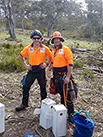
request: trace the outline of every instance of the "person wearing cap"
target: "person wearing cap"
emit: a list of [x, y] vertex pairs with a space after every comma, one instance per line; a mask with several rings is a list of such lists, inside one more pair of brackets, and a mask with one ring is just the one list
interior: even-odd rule
[[[64, 42], [64, 38], [62, 36], [60, 32], [56, 31], [55, 31], [52, 36], [52, 38], [51, 43], [54, 44], [54, 49], [52, 51], [52, 60], [50, 65], [47, 71], [47, 76], [50, 77], [50, 70], [53, 69], [53, 76], [56, 86], [56, 92], [60, 94], [61, 98], [61, 104], [64, 104], [65, 106], [64, 99], [63, 88], [63, 84], [69, 84], [70, 79], [72, 70], [73, 68], [73, 58], [71, 50], [67, 47], [63, 45], [62, 46], [62, 42]], [[70, 95], [68, 90], [68, 98], [69, 102], [67, 102], [68, 115], [70, 122], [74, 122], [70, 119], [71, 114], [75, 113], [74, 112], [74, 105], [70, 98]], [[64, 76], [65, 74], [65, 78]]]
[[[47, 95], [46, 90], [46, 78], [45, 69], [49, 64], [51, 60], [52, 54], [48, 47], [42, 44], [41, 42], [43, 38], [41, 32], [38, 30], [34, 30], [31, 35], [30, 37], [33, 41], [33, 43], [26, 47], [21, 52], [19, 56], [21, 61], [24, 66], [28, 71], [28, 73], [26, 77], [25, 85], [23, 85], [23, 96], [21, 105], [15, 108], [16, 111], [18, 111], [22, 110], [27, 107], [28, 107], [29, 93], [30, 88], [33, 83], [37, 78], [38, 83], [40, 86], [40, 90], [41, 100], [45, 99]], [[25, 58], [27, 55], [29, 58], [29, 64], [26, 63]], [[45, 58], [47, 55], [48, 59], [46, 63], [45, 62]]]

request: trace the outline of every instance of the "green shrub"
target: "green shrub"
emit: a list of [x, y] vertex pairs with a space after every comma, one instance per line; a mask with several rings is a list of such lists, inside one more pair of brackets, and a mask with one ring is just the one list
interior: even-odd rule
[[10, 56], [14, 54], [14, 50], [11, 48], [6, 50], [6, 55], [9, 55]]
[[76, 61], [75, 63], [74, 61], [73, 68], [82, 68], [84, 65], [84, 63], [80, 61]]
[[10, 41], [14, 41], [16, 40], [9, 37], [4, 39]]
[[0, 70], [4, 70], [5, 65], [4, 62], [5, 61], [1, 62], [0, 63]]
[[8, 60], [0, 62], [0, 70], [6, 71], [9, 72], [15, 72], [13, 71], [19, 72], [25, 70], [25, 69], [19, 58], [15, 56], [11, 56]]
[[86, 69], [87, 70], [84, 70], [82, 74], [83, 74], [84, 77], [87, 77], [93, 79], [95, 78], [93, 72]]
[[18, 43], [22, 42], [22, 40], [20, 39], [16, 39], [14, 40]]
[[1, 43], [0, 46], [5, 48], [10, 49], [12, 46], [12, 44], [8, 43]]
[[17, 41], [15, 42], [19, 43], [23, 41], [20, 39], [13, 39], [9, 37], [7, 38], [5, 38], [5, 40], [12, 41]]
[[[4, 47], [2, 48], [0, 48], [1, 50], [2, 55], [1, 53], [0, 67], [0, 71], [1, 70], [9, 72], [12, 72], [17, 71], [17, 72], [25, 70], [25, 69], [19, 58], [19, 55], [24, 46], [23, 45], [22, 43], [13, 45], [8, 43], [2, 43], [1, 42], [0, 47]], [[28, 62], [28, 58], [26, 58], [27, 64]]]
[[79, 42], [78, 44], [77, 42], [76, 48], [79, 48], [80, 46]]

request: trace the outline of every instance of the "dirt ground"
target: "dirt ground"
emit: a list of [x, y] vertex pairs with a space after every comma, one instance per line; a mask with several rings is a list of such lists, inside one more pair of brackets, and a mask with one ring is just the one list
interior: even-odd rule
[[[29, 103], [29, 107], [26, 109], [20, 112], [15, 112], [15, 107], [19, 105], [20, 105], [22, 97], [22, 86], [20, 83], [20, 81], [25, 73], [26, 72], [18, 73], [7, 73], [1, 72], [0, 77], [0, 103], [3, 103], [5, 106], [5, 131], [4, 133], [0, 135], [0, 137], [24, 137], [28, 132], [37, 137], [54, 137], [53, 133], [52, 132], [52, 128], [46, 130], [42, 128], [39, 124], [39, 119], [40, 115], [34, 115], [34, 112], [35, 108], [40, 108], [40, 90], [37, 81], [35, 81], [31, 88], [30, 93]], [[89, 115], [92, 119], [95, 125], [94, 134], [93, 132], [93, 137], [103, 137], [103, 92], [93, 88], [91, 84], [91, 82], [88, 78], [88, 81], [82, 81], [82, 75], [81, 77], [75, 74], [76, 78], [74, 79], [79, 80], [78, 85], [79, 91], [77, 100], [74, 101], [75, 111], [86, 110], [84, 111], [89, 111]], [[67, 120], [67, 132], [66, 137], [72, 137], [75, 125], [71, 125]], [[56, 101], [57, 104], [61, 103], [60, 102], [60, 97], [57, 93], [57, 95], [52, 95], [49, 93], [48, 86], [47, 89], [48, 97]], [[101, 77], [101, 74], [98, 80], [103, 82], [103, 74]]]
[[[52, 128], [46, 130], [42, 128], [39, 124], [39, 119], [40, 115], [34, 115], [34, 112], [35, 108], [40, 108], [40, 90], [37, 81], [35, 81], [30, 90], [29, 103], [29, 107], [24, 110], [20, 112], [15, 112], [15, 107], [21, 104], [22, 94], [22, 86], [20, 82], [22, 78], [24, 74], [25, 75], [26, 71], [18, 73], [14, 72], [12, 73], [0, 72], [0, 103], [3, 103], [5, 106], [5, 132], [2, 134], [0, 134], [0, 137], [25, 137], [25, 136], [28, 132], [35, 136], [36, 137], [54, 137], [53, 133], [52, 132]], [[93, 66], [89, 66], [85, 65], [85, 67], [85, 68], [81, 68], [74, 69], [72, 74], [74, 75], [76, 83], [78, 84], [78, 96], [76, 100], [74, 102], [75, 112], [82, 110], [88, 111], [90, 116], [93, 121], [95, 125], [94, 131], [92, 137], [103, 137], [103, 72], [95, 71], [93, 71]], [[56, 101], [56, 105], [60, 103], [60, 98], [59, 94], [55, 95], [51, 95], [49, 92], [49, 79], [47, 79], [47, 97], [52, 99], [52, 100]], [[67, 132], [66, 137], [72, 137], [75, 126], [75, 125], [76, 124], [72, 125], [67, 121]], [[87, 75], [89, 72], [84, 75], [83, 69], [84, 71], [86, 67], [87, 68], [89, 68], [90, 72], [92, 71], [94, 75], [94, 79], [92, 79]], [[84, 58], [88, 58], [86, 57], [83, 55]], [[73, 59], [76, 60], [76, 58]], [[100, 69], [103, 70], [103, 68]]]

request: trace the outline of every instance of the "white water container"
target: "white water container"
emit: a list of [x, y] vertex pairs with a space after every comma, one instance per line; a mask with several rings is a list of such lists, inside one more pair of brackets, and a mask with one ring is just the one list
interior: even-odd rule
[[55, 137], [61, 137], [66, 135], [66, 130], [67, 116], [67, 111], [66, 107], [62, 104], [58, 105], [54, 105], [53, 108], [53, 122], [52, 131]]
[[4, 132], [5, 130], [5, 107], [1, 102], [0, 104], [0, 133]]
[[52, 127], [52, 119], [53, 109], [53, 105], [57, 105], [55, 104], [57, 103], [49, 98], [45, 98], [47, 99], [42, 100], [41, 108], [40, 117], [40, 123], [39, 123], [44, 129], [48, 129], [48, 128]]

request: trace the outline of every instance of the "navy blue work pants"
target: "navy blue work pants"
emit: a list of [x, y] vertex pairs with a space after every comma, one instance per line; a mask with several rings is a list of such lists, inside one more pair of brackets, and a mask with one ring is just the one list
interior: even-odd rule
[[43, 69], [37, 72], [35, 72], [29, 71], [27, 75], [25, 85], [23, 87], [23, 93], [22, 104], [24, 105], [28, 105], [29, 95], [29, 91], [32, 84], [33, 84], [36, 78], [40, 87], [40, 92], [41, 90], [40, 94], [41, 96], [41, 100], [45, 99], [47, 95], [46, 88], [46, 82], [45, 69]]

